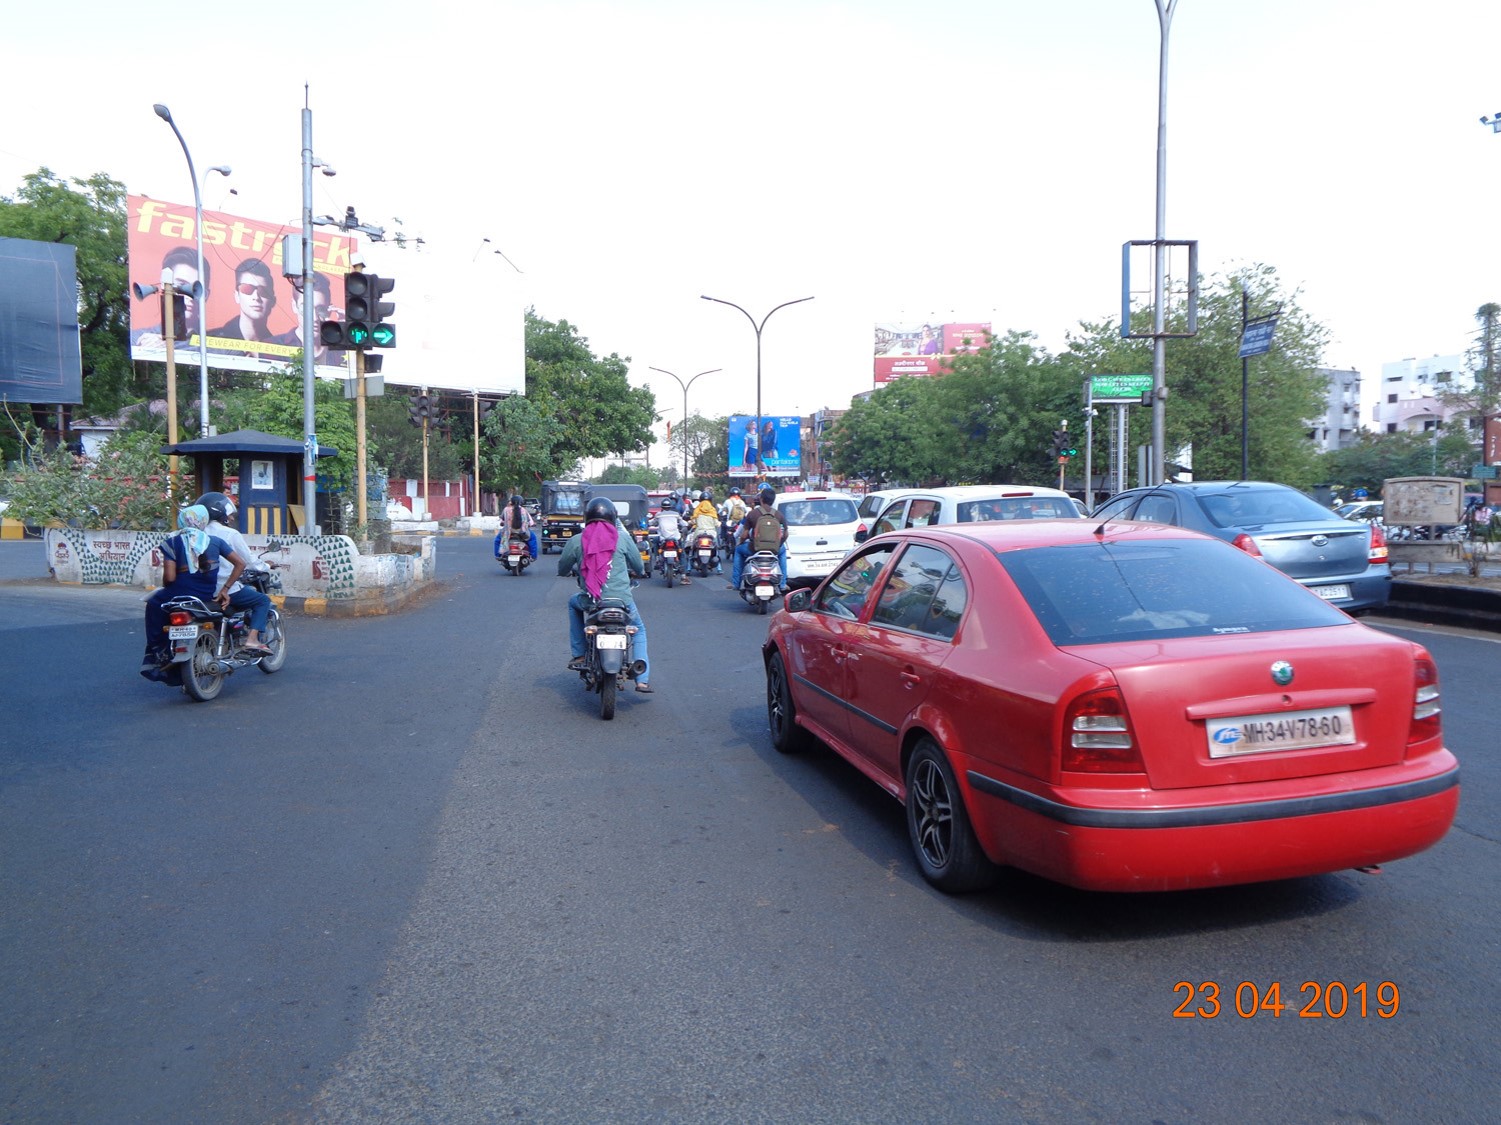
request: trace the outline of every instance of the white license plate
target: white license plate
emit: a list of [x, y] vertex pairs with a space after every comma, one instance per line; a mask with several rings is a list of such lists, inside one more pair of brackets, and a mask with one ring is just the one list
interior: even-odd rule
[[617, 649], [623, 651], [626, 647], [627, 637], [623, 634], [597, 634], [595, 644], [598, 649]]
[[519, 563], [521, 556], [516, 554], [508, 555], [508, 560], [511, 565], [515, 565]]
[[1356, 742], [1350, 707], [1336, 707], [1213, 719], [1205, 722], [1210, 758], [1226, 758], [1252, 753], [1345, 745]]
[[1350, 586], [1345, 584], [1327, 585], [1313, 588], [1314, 592], [1323, 599], [1330, 600], [1351, 599]]
[[678, 557], [678, 552], [672, 549], [668, 549], [663, 552], [665, 558], [674, 559]]
[[698, 553], [701, 558], [709, 558], [712, 554], [712, 550], [705, 548], [700, 548]]
[[757, 585], [754, 589], [755, 596], [759, 598], [769, 598], [775, 595], [775, 588], [769, 585]]
[[169, 640], [192, 640], [198, 635], [199, 629], [197, 625], [189, 625], [187, 626], [173, 626], [169, 628]]

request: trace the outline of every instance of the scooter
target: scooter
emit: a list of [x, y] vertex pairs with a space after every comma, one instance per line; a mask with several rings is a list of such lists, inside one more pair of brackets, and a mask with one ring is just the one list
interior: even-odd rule
[[689, 558], [700, 577], [707, 577], [711, 570], [719, 565], [714, 533], [707, 531], [695, 531], [689, 538]]
[[770, 603], [779, 593], [782, 583], [782, 573], [777, 552], [761, 551], [750, 554], [743, 567], [739, 595], [761, 615], [766, 615]]
[[579, 672], [585, 688], [599, 694], [602, 720], [611, 720], [615, 713], [617, 694], [625, 685], [646, 670], [644, 662], [633, 659], [633, 650], [636, 627], [630, 624], [630, 614], [625, 602], [606, 598], [585, 611], [585, 666]]
[[497, 559], [508, 573], [520, 576], [533, 561], [529, 549], [529, 538], [524, 534], [511, 534], [507, 541], [503, 552], [497, 547]]
[[655, 560], [657, 572], [664, 575], [668, 588], [672, 588], [678, 578], [684, 577], [680, 548], [677, 539], [670, 537], [659, 539]]
[[[219, 695], [228, 676], [240, 668], [255, 666], [268, 675], [280, 670], [286, 659], [286, 643], [280, 614], [274, 604], [271, 608], [261, 642], [272, 651], [268, 656], [242, 650], [247, 628], [247, 611], [222, 612], [214, 605], [194, 596], [184, 596], [165, 601], [163, 608], [167, 615], [171, 663], [180, 670], [182, 690], [198, 702], [209, 702]], [[280, 579], [272, 571], [245, 571], [241, 578], [242, 584], [268, 594], [282, 590]]]

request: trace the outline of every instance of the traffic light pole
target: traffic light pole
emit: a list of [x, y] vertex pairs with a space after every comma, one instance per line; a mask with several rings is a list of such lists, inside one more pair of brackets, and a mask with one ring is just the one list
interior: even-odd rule
[[367, 452], [366, 379], [365, 353], [356, 349], [352, 354], [353, 376], [356, 382], [357, 460], [356, 470], [357, 482], [357, 524], [362, 530], [362, 534], [368, 538]]
[[314, 293], [311, 264], [313, 254], [312, 191], [313, 160], [311, 111], [307, 103], [307, 90], [305, 86], [305, 104], [301, 112], [302, 152], [302, 252], [301, 275], [304, 402], [304, 459], [301, 495], [304, 515], [302, 534], [318, 535], [316, 500], [316, 473], [317, 439], [315, 429], [314, 387], [314, 341], [317, 330], [314, 320]]

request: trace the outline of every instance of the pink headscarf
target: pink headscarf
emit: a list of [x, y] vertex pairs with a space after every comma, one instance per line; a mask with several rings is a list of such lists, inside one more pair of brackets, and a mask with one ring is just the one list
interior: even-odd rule
[[595, 520], [586, 525], [582, 539], [582, 562], [580, 570], [583, 585], [593, 598], [598, 599], [606, 581], [618, 541], [618, 528], [614, 522], [607, 520]]

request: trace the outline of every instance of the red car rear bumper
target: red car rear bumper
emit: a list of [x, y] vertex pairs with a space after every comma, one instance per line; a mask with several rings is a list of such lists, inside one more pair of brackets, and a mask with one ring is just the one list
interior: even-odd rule
[[1458, 763], [1445, 751], [1396, 768], [1374, 771], [1361, 788], [1295, 793], [1286, 782], [1237, 789], [1238, 801], [1213, 803], [1214, 790], [1150, 791], [1144, 804], [1142, 790], [1056, 790], [1045, 794], [1008, 784], [973, 768], [966, 772], [974, 828], [990, 858], [1081, 889], [1108, 891], [1161, 891], [1219, 886], [1306, 876], [1401, 859], [1430, 847], [1443, 837], [1454, 820], [1459, 800]]

